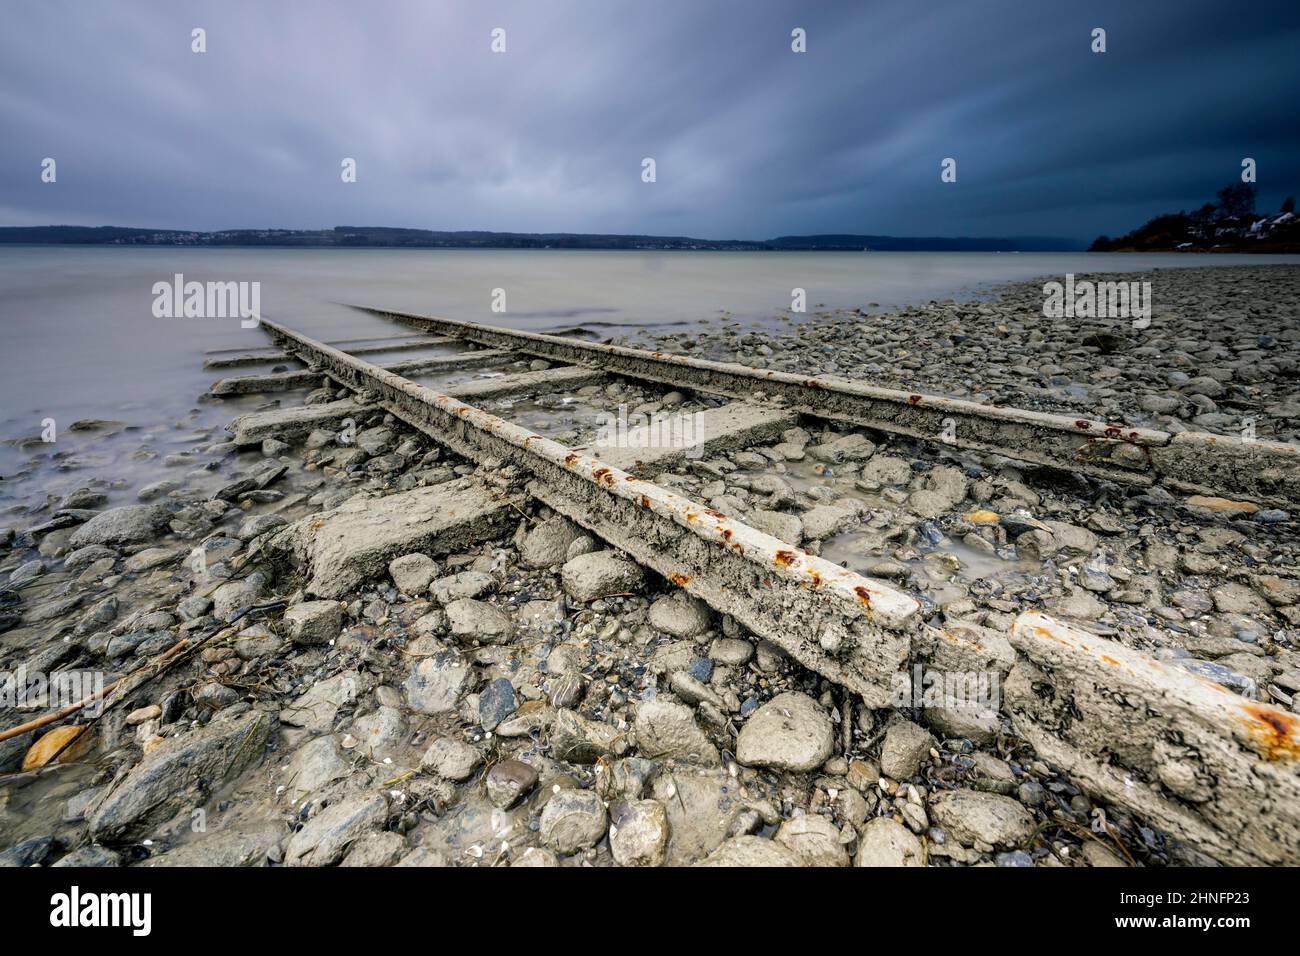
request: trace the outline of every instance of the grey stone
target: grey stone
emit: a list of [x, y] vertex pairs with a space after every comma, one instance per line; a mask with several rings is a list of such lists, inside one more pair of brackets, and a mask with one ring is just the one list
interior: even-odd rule
[[504, 720], [516, 711], [518, 703], [511, 681], [505, 678], [497, 678], [489, 683], [479, 695], [479, 711], [481, 725], [485, 731], [492, 731]]
[[43, 865], [54, 852], [54, 841], [52, 837], [44, 836], [23, 841], [0, 852], [0, 868], [19, 868]]
[[710, 657], [719, 663], [730, 666], [744, 666], [754, 655], [754, 646], [748, 641], [737, 638], [721, 638], [714, 640], [710, 648]]
[[373, 686], [374, 678], [364, 671], [342, 673], [315, 683], [282, 711], [282, 719], [284, 723], [317, 733], [332, 730], [339, 711], [346, 705], [354, 703]]
[[321, 598], [340, 598], [387, 568], [388, 562], [400, 555], [419, 552], [436, 557], [478, 541], [503, 528], [514, 511], [508, 500], [497, 498], [485, 487], [466, 478], [379, 497], [352, 497], [336, 508], [299, 520], [274, 538], [276, 546], [293, 552], [311, 567], [306, 591]]
[[905, 827], [888, 817], [879, 817], [868, 822], [862, 830], [857, 851], [854, 860], [854, 865], [860, 867], [918, 867], [923, 865], [923, 849], [918, 838]]
[[282, 646], [283, 640], [270, 630], [268, 626], [262, 623], [258, 623], [240, 631], [233, 641], [233, 647], [241, 660], [253, 660], [273, 655]]
[[286, 850], [285, 862], [292, 866], [327, 866], [339, 861], [353, 843], [365, 835], [382, 827], [386, 821], [388, 810], [387, 802], [382, 794], [356, 794], [317, 813], [290, 840]]
[[613, 807], [613, 818], [609, 830], [609, 843], [613, 859], [621, 866], [633, 866], [656, 867], [664, 863], [669, 835], [669, 821], [664, 806], [656, 800], [647, 799], [619, 805]]
[[90, 868], [107, 868], [118, 867], [122, 865], [121, 856], [116, 852], [100, 846], [91, 845], [78, 848], [51, 865], [55, 867]]
[[476, 640], [491, 644], [508, 643], [514, 635], [515, 625], [510, 616], [495, 606], [478, 600], [465, 598], [450, 602], [446, 607], [451, 633], [463, 641]]
[[895, 780], [901, 781], [909, 779], [917, 774], [923, 762], [929, 758], [929, 750], [936, 745], [933, 736], [923, 728], [909, 721], [899, 720], [889, 726], [880, 755], [880, 766], [883, 773]]
[[113, 842], [140, 838], [182, 810], [201, 805], [212, 788], [236, 776], [246, 768], [258, 761], [279, 724], [278, 715], [271, 712], [249, 711], [229, 719], [216, 718], [204, 727], [166, 740], [133, 769], [105, 796], [90, 821], [89, 833], [96, 842]]
[[489, 770], [486, 776], [486, 786], [489, 799], [494, 806], [504, 809], [511, 806], [536, 785], [538, 778], [538, 774], [535, 768], [519, 760], [509, 759], [494, 764]]
[[849, 865], [849, 855], [841, 841], [839, 828], [828, 818], [814, 813], [806, 813], [787, 820], [782, 823], [773, 839], [798, 855], [805, 865], [817, 867], [842, 867]]
[[123, 569], [129, 573], [141, 573], [179, 560], [185, 554], [181, 549], [167, 548], [149, 548], [130, 556], [123, 562]]
[[801, 518], [804, 538], [811, 540], [823, 540], [838, 534], [857, 520], [857, 512], [852, 508], [839, 505], [818, 505], [803, 514]]
[[446, 576], [432, 581], [430, 588], [430, 595], [441, 604], [446, 605], [458, 600], [477, 598], [491, 591], [495, 586], [495, 579], [486, 572], [470, 570]]
[[650, 607], [649, 616], [651, 627], [675, 637], [687, 639], [696, 637], [706, 632], [711, 625], [711, 611], [705, 603], [683, 591], [678, 590], [655, 601]]
[[595, 845], [604, 837], [607, 823], [605, 808], [597, 795], [590, 791], [571, 789], [562, 789], [550, 797], [541, 813], [539, 834], [544, 843], [560, 854], [567, 855]]
[[68, 553], [64, 558], [64, 570], [70, 573], [75, 573], [101, 560], [108, 559], [116, 559], [117, 551], [102, 545], [89, 545]]
[[699, 727], [690, 708], [664, 700], [654, 699], [640, 703], [637, 707], [634, 724], [639, 752], [646, 757], [669, 757], [715, 767], [720, 761], [719, 751]]
[[1028, 839], [1034, 831], [1034, 821], [1032, 815], [1014, 799], [998, 794], [969, 790], [955, 790], [938, 794], [929, 803], [929, 813], [934, 822], [948, 831], [960, 841], [969, 844], [977, 841], [996, 846], [1012, 847]]
[[404, 687], [408, 703], [411, 709], [421, 714], [434, 715], [453, 713], [473, 681], [472, 666], [455, 651], [444, 651], [419, 660], [413, 667]]
[[526, 568], [541, 569], [564, 563], [568, 556], [568, 549], [577, 540], [585, 535], [583, 529], [566, 518], [556, 515], [540, 523], [528, 532], [520, 546], [520, 564]]
[[795, 771], [807, 771], [818, 768], [834, 751], [834, 734], [831, 720], [817, 703], [802, 693], [787, 691], [757, 709], [746, 721], [737, 739], [736, 759], [743, 765], [766, 767]]
[[798, 516], [784, 512], [756, 509], [749, 514], [747, 521], [754, 528], [793, 546], [798, 546], [802, 543], [804, 534], [802, 521]]
[[8, 583], [15, 586], [33, 580], [46, 572], [46, 563], [38, 558], [23, 563], [13, 570], [10, 574]]
[[370, 868], [394, 866], [408, 853], [408, 847], [406, 841], [400, 834], [389, 831], [365, 833], [353, 843], [340, 864], [341, 867], [365, 867]]
[[406, 719], [401, 709], [393, 706], [380, 706], [377, 710], [355, 719], [351, 726], [351, 733], [358, 741], [358, 749], [378, 762], [396, 758], [405, 736], [407, 728]]
[[581, 764], [591, 764], [614, 753], [620, 736], [619, 732], [610, 725], [588, 719], [569, 709], [557, 709], [553, 715], [549, 736], [552, 755], [559, 759]]
[[97, 602], [88, 609], [79, 620], [74, 630], [76, 634], [83, 634], [102, 629], [116, 618], [118, 610], [118, 602], [115, 596], [110, 595]]
[[605, 550], [581, 555], [566, 562], [562, 567], [561, 576], [565, 591], [576, 600], [583, 603], [612, 595], [640, 591], [644, 585], [644, 573], [640, 567], [614, 550]]
[[350, 773], [350, 765], [341, 752], [337, 738], [333, 735], [325, 735], [313, 739], [302, 745], [294, 754], [289, 763], [286, 778], [286, 785], [289, 801], [296, 804], [333, 781], [345, 778]]
[[804, 864], [799, 856], [784, 846], [771, 840], [755, 836], [744, 835], [729, 838], [719, 846], [697, 865], [704, 867], [798, 867]]
[[236, 536], [243, 541], [250, 541], [259, 536], [286, 526], [288, 522], [283, 516], [276, 514], [255, 515], [246, 519], [241, 523]]
[[90, 545], [117, 545], [137, 543], [152, 540], [165, 530], [170, 519], [170, 513], [164, 506], [140, 504], [123, 506], [102, 512], [79, 527], [69, 538], [69, 546], [75, 549]]
[[228, 622], [243, 608], [258, 604], [262, 600], [265, 590], [265, 577], [259, 573], [255, 573], [241, 580], [228, 582], [218, 587], [212, 594], [213, 604], [212, 614], [220, 620]]
[[417, 595], [423, 593], [438, 572], [438, 566], [434, 559], [423, 553], [411, 553], [393, 559], [388, 566], [389, 573], [399, 592], [409, 595]]
[[299, 602], [285, 610], [283, 620], [287, 627], [290, 640], [296, 645], [315, 645], [326, 644], [338, 637], [341, 631], [343, 620], [343, 607], [338, 601], [322, 601]]
[[433, 742], [428, 748], [421, 761], [421, 767], [429, 770], [446, 779], [459, 782], [469, 779], [482, 762], [482, 755], [476, 748], [455, 739], [443, 737]]

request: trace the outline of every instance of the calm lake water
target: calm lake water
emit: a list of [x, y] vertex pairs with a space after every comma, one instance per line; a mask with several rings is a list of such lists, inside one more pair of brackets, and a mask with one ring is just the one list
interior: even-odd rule
[[[251, 401], [201, 406], [195, 400], [217, 375], [201, 370], [205, 350], [261, 347], [269, 343], [262, 330], [241, 328], [238, 319], [161, 319], [153, 317], [153, 284], [182, 273], [187, 281], [259, 281], [262, 314], [325, 340], [406, 334], [407, 330], [348, 308], [348, 304], [375, 305], [545, 332], [583, 326], [603, 337], [635, 329], [725, 320], [768, 322], [790, 307], [792, 287], [806, 288], [808, 311], [860, 307], [873, 312], [938, 298], [979, 296], [1001, 282], [1070, 273], [1300, 261], [1300, 256], [926, 253], [790, 253], [212, 249], [80, 247], [0, 247], [0, 497], [0, 509], [11, 512], [32, 506], [34, 486], [45, 495], [60, 495], [96, 476], [125, 476], [127, 487], [157, 477], [141, 444], [165, 454], [218, 428]], [[65, 428], [78, 419], [112, 419], [133, 426], [117, 443], [96, 439], [92, 448]], [[54, 419], [60, 439], [52, 447], [17, 449], [13, 440], [40, 435], [46, 419]], [[494, 289], [504, 289], [506, 312], [491, 311]], [[133, 500], [132, 488], [123, 487], [121, 500]]]

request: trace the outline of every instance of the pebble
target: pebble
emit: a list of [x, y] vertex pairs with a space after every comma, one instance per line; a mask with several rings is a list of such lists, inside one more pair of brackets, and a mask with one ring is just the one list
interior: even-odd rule
[[481, 725], [485, 731], [492, 731], [503, 721], [516, 711], [518, 702], [511, 680], [504, 678], [497, 678], [489, 683], [479, 696], [479, 713]]
[[849, 855], [840, 838], [839, 828], [826, 817], [815, 814], [804, 814], [783, 822], [774, 837], [775, 841], [796, 853], [806, 866], [821, 867], [839, 867], [849, 865]]
[[614, 805], [611, 809], [611, 818], [609, 846], [614, 859], [620, 866], [658, 867], [665, 862], [669, 833], [669, 820], [664, 806], [657, 800], [645, 799]]
[[531, 766], [518, 760], [508, 759], [496, 763], [490, 768], [486, 776], [486, 787], [490, 801], [494, 806], [504, 809], [510, 807], [535, 786], [538, 780], [538, 771]]
[[859, 838], [859, 844], [854, 859], [854, 865], [860, 867], [915, 867], [923, 865], [924, 855], [920, 841], [913, 833], [889, 817], [877, 817], [866, 824]]
[[923, 728], [909, 721], [900, 720], [890, 725], [886, 734], [880, 757], [880, 769], [886, 775], [896, 780], [906, 780], [916, 776], [922, 763], [929, 758], [929, 751], [937, 745], [934, 737]]

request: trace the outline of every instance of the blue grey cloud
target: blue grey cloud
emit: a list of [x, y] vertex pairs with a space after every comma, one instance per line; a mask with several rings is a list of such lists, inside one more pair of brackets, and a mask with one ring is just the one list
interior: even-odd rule
[[[634, 232], [746, 239], [813, 232], [1090, 236], [1125, 230], [1158, 212], [1197, 206], [1236, 176], [1245, 155], [1259, 162], [1261, 204], [1271, 207], [1300, 186], [1300, 128], [1293, 115], [1300, 82], [1300, 7], [1293, 3], [1157, 2], [822, 2], [664, 0], [651, 4], [558, 0], [274, 4], [237, 0], [189, 3], [57, 1], [9, 5], [0, 17], [0, 224], [110, 224], [175, 228], [324, 227], [340, 224], [532, 231]], [[940, 183], [940, 160], [958, 159], [958, 183]], [[40, 183], [40, 161], [57, 159], [58, 183]], [[342, 158], [358, 160], [358, 183], [340, 182]], [[1106, 28], [1108, 52], [1090, 52], [1090, 30]], [[808, 53], [790, 52], [792, 28], [807, 30]], [[641, 159], [657, 160], [657, 183], [641, 182]], [[194, 27], [206, 29], [207, 53], [190, 52]], [[490, 33], [505, 28], [507, 52], [491, 52]]]

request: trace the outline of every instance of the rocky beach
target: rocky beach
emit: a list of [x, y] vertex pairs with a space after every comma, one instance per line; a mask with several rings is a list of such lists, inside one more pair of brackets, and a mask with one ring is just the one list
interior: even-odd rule
[[[16, 675], [94, 674], [99, 687], [125, 681], [110, 707], [80, 711], [0, 741], [0, 865], [111, 866], [1160, 866], [1210, 863], [1204, 851], [1095, 796], [1038, 754], [997, 711], [906, 703], [874, 709], [527, 494], [527, 477], [512, 466], [464, 459], [402, 423], [370, 397], [324, 381], [281, 397], [199, 398], [203, 417], [230, 407], [224, 430], [187, 421], [179, 450], [145, 439], [135, 453], [158, 472], [133, 488], [100, 474], [37, 507], [15, 506], [0, 518], [0, 671], [20, 693], [0, 707], [0, 736], [66, 704], [53, 681], [19, 687]], [[1126, 486], [806, 417], [767, 441], [669, 464], [652, 479], [702, 505], [914, 596], [927, 620], [978, 645], [994, 688], [1009, 678], [1016, 654], [1004, 636], [1018, 613], [1039, 610], [1194, 674], [1236, 696], [1300, 713], [1300, 538], [1293, 513], [1241, 499]], [[902, 308], [772, 316], [760, 327], [721, 316], [689, 329], [625, 338], [671, 353], [1160, 429], [1300, 442], [1300, 266], [1250, 265], [1079, 277], [1152, 283], [1151, 321], [1043, 317], [1043, 281], [1017, 283], [980, 298]], [[573, 446], [592, 444], [602, 414], [710, 411], [721, 399], [619, 379], [519, 400], [487, 398], [481, 406]], [[1171, 761], [1142, 785], [1196, 804], [1206, 787]], [[131, 440], [115, 422], [85, 421], [78, 428], [92, 463], [96, 437]], [[5, 482], [39, 481], [40, 448], [27, 446], [34, 460]], [[510, 373], [546, 371], [537, 358], [504, 367]]]

